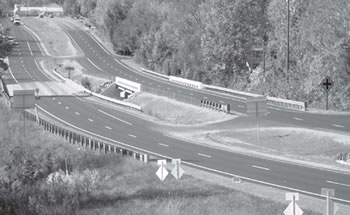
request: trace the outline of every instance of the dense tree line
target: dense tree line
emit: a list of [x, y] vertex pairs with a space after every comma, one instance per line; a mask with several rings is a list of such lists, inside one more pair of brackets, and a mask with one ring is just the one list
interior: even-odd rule
[[[275, 96], [306, 101], [315, 104], [323, 102], [324, 96], [319, 84], [323, 77], [329, 74], [336, 82], [336, 86], [331, 93], [331, 102], [336, 109], [349, 109], [350, 79], [349, 17], [350, 7], [346, 0], [341, 0], [331, 3], [327, 0], [313, 1], [290, 0], [290, 71], [286, 72], [287, 16], [287, 2], [278, 0], [238, 0], [234, 1], [224, 0], [151, 0], [147, 1], [135, 0], [94, 0], [89, 9], [89, 13], [84, 12], [94, 23], [110, 37], [117, 53], [135, 56], [138, 61], [148, 67], [162, 73], [198, 80], [208, 83]], [[257, 68], [254, 64], [254, 55], [259, 54], [256, 48], [262, 49], [264, 45], [264, 36], [267, 40], [266, 47], [266, 70], [263, 69], [263, 59], [260, 52]]]

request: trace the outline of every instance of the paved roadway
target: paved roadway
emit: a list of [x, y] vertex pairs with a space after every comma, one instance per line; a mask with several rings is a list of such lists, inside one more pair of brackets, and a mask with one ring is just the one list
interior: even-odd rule
[[[228, 95], [225, 95], [207, 90], [199, 90], [176, 85], [170, 82], [164, 80], [140, 73], [128, 68], [120, 62], [118, 58], [112, 55], [87, 33], [73, 25], [61, 20], [59, 22], [66, 31], [86, 55], [86, 59], [79, 59], [78, 61], [82, 64], [87, 66], [91, 69], [94, 69], [96, 73], [107, 73], [114, 76], [118, 76], [140, 83], [145, 86], [151, 87], [165, 91], [174, 92], [182, 95], [199, 99], [204, 98], [219, 103], [231, 104], [231, 108], [235, 111], [245, 113], [245, 104], [243, 101]], [[329, 129], [348, 132], [350, 131], [350, 114], [345, 114], [329, 115], [286, 110], [287, 109], [277, 109], [271, 106], [267, 109], [270, 113], [264, 119], [301, 127]]]
[[[175, 158], [179, 157], [188, 162], [218, 171], [222, 174], [235, 174], [261, 181], [313, 193], [320, 193], [322, 187], [334, 188], [336, 192], [336, 197], [342, 199], [350, 201], [350, 186], [348, 174], [323, 170], [248, 156], [193, 144], [167, 137], [152, 128], [152, 123], [139, 118], [128, 112], [113, 110], [96, 104], [92, 104], [81, 98], [73, 97], [53, 97], [51, 98], [41, 98], [37, 105], [52, 114], [53, 118], [75, 126], [113, 141], [118, 141], [147, 150]], [[176, 86], [145, 77], [126, 69], [111, 56], [104, 51], [99, 45], [86, 34], [79, 30], [70, 30], [68, 31], [90, 60], [104, 71], [108, 71], [125, 77], [130, 74], [134, 78], [163, 87], [168, 87], [173, 90], [180, 90], [184, 93], [192, 93], [199, 96], [215, 97], [216, 95]], [[32, 76], [36, 80], [47, 80], [46, 76], [41, 73], [35, 64], [34, 57], [43, 55], [34, 38], [20, 27], [14, 27], [17, 41], [19, 41], [19, 50], [13, 52], [10, 57], [11, 67], [14, 77], [19, 82], [31, 81]], [[314, 117], [315, 121], [322, 120], [331, 124], [336, 119], [335, 123], [343, 123], [334, 117], [323, 116], [300, 113], [278, 111], [270, 110], [271, 114], [266, 117], [287, 117], [284, 115], [304, 117], [310, 119]], [[84, 40], [88, 42], [102, 57], [108, 63], [102, 63], [98, 55], [93, 55], [93, 51], [89, 50]], [[225, 96], [219, 96], [218, 99], [225, 99], [237, 105], [242, 103]], [[32, 56], [31, 50], [40, 50]], [[296, 125], [300, 120], [291, 120]], [[328, 128], [340, 129], [340, 127], [331, 126]], [[30, 44], [26, 46], [26, 41], [30, 41]]]

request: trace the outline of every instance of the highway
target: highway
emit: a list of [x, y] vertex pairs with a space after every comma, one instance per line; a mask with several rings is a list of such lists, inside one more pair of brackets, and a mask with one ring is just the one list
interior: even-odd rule
[[[104, 48], [85, 31], [62, 20], [57, 22], [59, 22], [65, 30], [78, 45], [85, 54], [86, 59], [78, 59], [79, 62], [85, 65], [89, 65], [91, 68], [95, 67], [95, 72], [117, 76], [140, 83], [146, 86], [156, 88], [165, 91], [174, 92], [178, 94], [199, 99], [207, 99], [219, 103], [230, 104], [232, 109], [237, 112], [245, 113], [245, 102], [240, 99], [238, 100], [232, 96], [226, 95], [207, 90], [199, 90], [192, 88], [183, 87], [162, 79], [143, 74], [130, 69], [120, 62], [121, 57], [116, 57], [111, 54]], [[287, 110], [282, 108], [277, 109], [277, 108], [270, 106], [268, 110], [270, 114], [263, 118], [265, 120], [283, 123], [294, 126], [309, 128], [318, 128], [349, 132], [350, 130], [350, 114], [345, 114], [329, 115]]]
[[[224, 175], [233, 174], [249, 178], [272, 185], [318, 194], [321, 192], [321, 187], [335, 188], [336, 198], [350, 201], [350, 185], [349, 181], [350, 175], [334, 171], [329, 171], [249, 156], [190, 143], [168, 137], [154, 129], [155, 124], [139, 118], [130, 112], [126, 111], [120, 111], [89, 102], [83, 98], [68, 96], [66, 97], [42, 97], [38, 102], [39, 107], [50, 116], [54, 119], [66, 124], [75, 126], [96, 136], [102, 136], [106, 141], [113, 142], [117, 141], [172, 158], [180, 158], [192, 165], [198, 165]], [[240, 112], [245, 112], [237, 106], [245, 104], [231, 97], [205, 91], [201, 91], [177, 86], [154, 78], [150, 78], [126, 68], [118, 62], [118, 59], [107, 52], [85, 32], [79, 29], [69, 27], [68, 24], [63, 24], [70, 35], [85, 53], [86, 58], [79, 59], [79, 61], [88, 61], [95, 70], [116, 75], [136, 81], [137, 78], [142, 83], [151, 85], [164, 90], [168, 88], [172, 91], [189, 95], [191, 93], [196, 97], [207, 97], [214, 100], [223, 100], [228, 102]], [[14, 27], [14, 32], [19, 45], [9, 57], [11, 69], [14, 77], [13, 82], [48, 81], [48, 77], [42, 73], [35, 63], [35, 57], [44, 56], [35, 38], [21, 27]], [[348, 123], [345, 116], [332, 116], [271, 109], [269, 108], [270, 113], [266, 119], [300, 127], [316, 127], [348, 131]], [[292, 120], [297, 117], [303, 120]], [[338, 127], [333, 125], [345, 126]]]

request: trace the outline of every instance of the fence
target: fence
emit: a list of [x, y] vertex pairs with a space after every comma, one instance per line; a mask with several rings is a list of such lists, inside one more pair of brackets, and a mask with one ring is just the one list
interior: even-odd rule
[[46, 131], [63, 138], [73, 145], [77, 145], [81, 147], [95, 151], [101, 152], [105, 154], [110, 153], [125, 155], [133, 156], [135, 160], [136, 158], [146, 163], [149, 161], [149, 155], [144, 153], [140, 152], [113, 144], [109, 143], [98, 138], [95, 138], [89, 135], [74, 131], [74, 130], [65, 126], [59, 126], [47, 120], [42, 119], [37, 117], [38, 116], [28, 111], [24, 111], [24, 117], [29, 120], [35, 122], [44, 128], [44, 131]]
[[342, 153], [338, 153], [336, 158], [336, 162], [347, 165], [350, 165], [350, 153], [344, 152], [340, 152]]
[[160, 96], [162, 96], [179, 101], [185, 103], [201, 107], [213, 109], [218, 111], [222, 111], [226, 113], [230, 113], [230, 106], [229, 104], [225, 104], [217, 103], [212, 101], [200, 99], [198, 99], [192, 96], [183, 95], [167, 90], [163, 90], [156, 88], [147, 86], [143, 86], [142, 89], [145, 92], [151, 93]]

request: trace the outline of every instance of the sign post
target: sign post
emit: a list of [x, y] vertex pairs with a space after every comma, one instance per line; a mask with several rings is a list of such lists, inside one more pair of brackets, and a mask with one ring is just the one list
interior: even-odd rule
[[172, 169], [171, 173], [178, 181], [181, 178], [184, 173], [184, 170], [180, 167], [181, 161], [181, 159], [172, 159], [172, 164], [176, 165], [175, 166], [173, 170]]
[[256, 119], [256, 124], [257, 142], [260, 146], [260, 135], [259, 116], [262, 115], [264, 116], [267, 112], [267, 100], [265, 96], [260, 96], [258, 97], [251, 97], [247, 98], [246, 108], [247, 112], [248, 115], [253, 116], [255, 115]]
[[156, 174], [161, 181], [164, 181], [168, 174], [168, 172], [166, 168], [164, 166], [166, 165], [166, 161], [164, 158], [163, 160], [159, 160], [158, 159], [157, 164], [161, 166], [160, 167], [157, 171]]
[[334, 189], [322, 188], [321, 190], [321, 194], [325, 196], [326, 196], [326, 202], [325, 215], [335, 215], [337, 212], [339, 208], [334, 202], [332, 198], [330, 198], [335, 196], [335, 191]]
[[328, 76], [327, 76], [322, 80], [321, 85], [321, 86], [326, 92], [326, 110], [328, 110], [328, 97], [329, 91], [334, 85], [334, 81]]
[[71, 77], [71, 70], [74, 70], [75, 68], [71, 66], [66, 66], [65, 69], [69, 71], [68, 78], [69, 80]]
[[302, 215], [303, 213], [303, 212], [299, 206], [295, 202], [299, 200], [299, 193], [295, 193], [291, 192], [290, 193], [286, 193], [286, 199], [287, 201], [291, 201], [287, 208], [285, 209], [284, 214], [287, 215]]
[[30, 108], [34, 108], [35, 106], [35, 90], [14, 90], [13, 93], [13, 108], [18, 109], [22, 109], [23, 113], [23, 117], [24, 119], [23, 124], [24, 132], [24, 139], [26, 135], [25, 128], [26, 128], [25, 121], [25, 109]]

